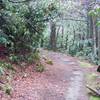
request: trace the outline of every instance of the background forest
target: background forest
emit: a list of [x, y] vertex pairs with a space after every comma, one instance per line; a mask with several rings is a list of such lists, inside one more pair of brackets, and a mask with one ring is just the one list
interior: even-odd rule
[[12, 0], [0, 0], [0, 46], [5, 48], [6, 46], [6, 49], [4, 53], [6, 53], [14, 59], [14, 58], [18, 59], [17, 54], [22, 54], [23, 58], [28, 52], [36, 52], [36, 49], [41, 47], [49, 49], [56, 51], [60, 51], [69, 54], [87, 59], [91, 62], [96, 63], [94, 64], [99, 64], [100, 56], [100, 40], [99, 42], [100, 36], [100, 30], [99, 25], [100, 27], [100, 20], [99, 22], [100, 16], [100, 4], [99, 0], [28, 0], [24, 1]]
[[[87, 59], [91, 62], [96, 63], [94, 64], [99, 64], [100, 52], [99, 42], [100, 32], [100, 26], [99, 28], [100, 22], [99, 23], [100, 15], [100, 6], [99, 4], [100, 2], [95, 0], [82, 0], [84, 1], [78, 0], [68, 0], [62, 0], [64, 1], [59, 1], [58, 7], [59, 17], [58, 17], [50, 23], [48, 23], [48, 28], [47, 26], [46, 32], [44, 32], [45, 39], [45, 44], [44, 48], [46, 46], [52, 49], [61, 51], [62, 52], [73, 55], [71, 56], [76, 56], [81, 57]], [[48, 35], [49, 33], [50, 37], [48, 37]], [[47, 32], [48, 34], [46, 35], [45, 35]]]

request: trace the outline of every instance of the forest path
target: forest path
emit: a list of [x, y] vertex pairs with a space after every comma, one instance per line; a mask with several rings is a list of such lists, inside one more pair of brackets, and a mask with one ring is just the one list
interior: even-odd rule
[[[80, 67], [78, 59], [75, 58], [70, 56], [65, 55], [65, 54], [45, 51], [46, 52], [42, 52], [45, 56], [47, 53], [47, 57], [53, 59], [51, 60], [55, 63], [54, 64], [53, 66], [49, 68], [49, 67], [48, 65], [49, 70], [53, 70], [51, 71], [55, 73], [55, 80], [56, 79], [57, 79], [56, 77], [59, 77], [59, 81], [66, 82], [65, 85], [63, 92], [63, 98], [58, 98], [52, 99], [54, 98], [48, 99], [50, 100], [88, 100], [88, 97], [86, 91], [85, 85], [86, 85], [84, 77], [85, 73], [85, 70], [81, 67]], [[49, 100], [47, 99], [49, 98], [44, 99], [47, 100]]]
[[8, 97], [5, 95], [2, 96], [1, 100], [88, 100], [85, 88], [84, 74], [84, 70], [79, 66], [77, 59], [74, 58], [60, 53], [50, 52], [52, 51], [47, 51], [43, 50], [41, 53], [42, 56], [44, 57], [44, 56], [53, 61], [53, 65], [50, 65], [46, 64], [44, 60], [42, 58], [44, 65], [45, 63], [45, 70], [43, 73], [35, 72], [32, 71], [32, 66], [31, 66], [26, 70], [27, 76], [28, 77], [22, 78], [22, 76], [17, 73], [16, 75], [17, 75], [12, 82], [13, 89], [11, 97]]

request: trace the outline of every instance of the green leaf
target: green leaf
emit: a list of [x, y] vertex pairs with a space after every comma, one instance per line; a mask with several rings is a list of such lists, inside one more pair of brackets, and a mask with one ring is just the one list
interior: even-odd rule
[[100, 21], [99, 21], [95, 24], [98, 26], [100, 26]]

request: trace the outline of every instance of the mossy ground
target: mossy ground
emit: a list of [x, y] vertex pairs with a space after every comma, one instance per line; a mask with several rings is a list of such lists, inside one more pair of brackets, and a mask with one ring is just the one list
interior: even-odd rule
[[[87, 83], [86, 84], [90, 86], [90, 87], [94, 89], [99, 88], [100, 88], [100, 83], [99, 79], [100, 77], [95, 71], [93, 72], [86, 73], [86, 81]], [[79, 62], [80, 67], [87, 68], [93, 68], [93, 65], [89, 63], [80, 61]], [[100, 97], [96, 96], [94, 96], [89, 92], [92, 92], [88, 90], [89, 95], [90, 99], [88, 100], [100, 100]]]

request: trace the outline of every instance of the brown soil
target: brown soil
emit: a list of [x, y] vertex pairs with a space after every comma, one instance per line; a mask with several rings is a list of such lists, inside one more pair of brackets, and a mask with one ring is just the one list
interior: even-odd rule
[[[13, 90], [12, 91], [11, 96], [6, 95], [4, 92], [0, 91], [0, 100], [67, 100], [66, 98], [66, 94], [68, 89], [70, 85], [70, 78], [73, 77], [74, 77], [72, 73], [75, 71], [82, 71], [83, 73], [85, 72], [79, 65], [76, 58], [71, 57], [60, 53], [56, 53], [48, 51], [42, 51], [41, 53], [42, 57], [44, 56], [53, 61], [53, 65], [49, 65], [44, 62], [46, 61], [42, 59], [42, 63], [43, 63], [45, 67], [45, 71], [41, 73], [34, 71], [34, 65], [32, 65], [28, 67], [27, 68], [23, 74], [19, 71], [15, 74], [13, 79], [11, 81], [12, 86]], [[87, 95], [82, 95], [79, 100], [88, 100], [83, 98], [87, 97]], [[82, 93], [86, 93], [85, 89], [84, 88], [81, 94], [80, 92], [80, 97]], [[85, 87], [85, 81], [83, 81], [84, 85]]]

